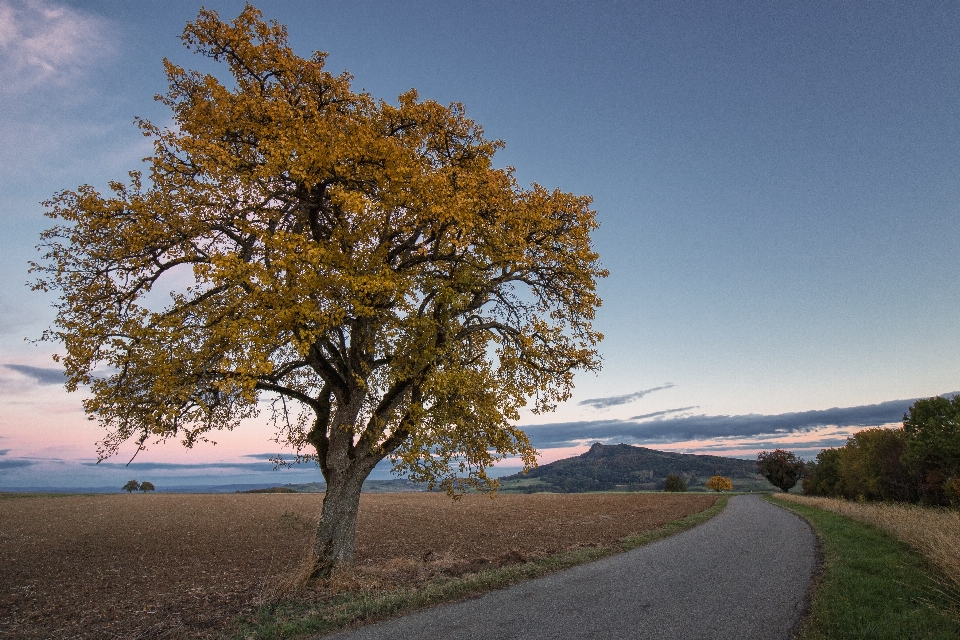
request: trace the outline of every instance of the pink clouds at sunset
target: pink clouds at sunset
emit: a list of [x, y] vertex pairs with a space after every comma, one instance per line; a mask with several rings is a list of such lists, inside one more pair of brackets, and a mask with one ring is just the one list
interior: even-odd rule
[[[140, 468], [161, 469], [166, 483], [268, 481], [307, 482], [321, 479], [313, 463], [274, 471], [270, 456], [291, 454], [276, 445], [270, 425], [264, 416], [244, 422], [232, 432], [217, 432], [210, 435], [217, 444], [202, 442], [187, 450], [177, 441], [149, 444], [130, 468], [124, 466], [136, 450], [132, 445], [100, 465], [90, 465], [96, 458], [95, 442], [102, 436], [102, 429], [84, 415], [80, 403], [84, 391], [67, 395], [59, 385], [58, 368], [10, 364], [0, 367], [0, 386], [7, 409], [0, 422], [3, 428], [0, 443], [0, 487], [46, 486], [52, 473], [55, 482], [99, 486], [114, 476]], [[869, 426], [895, 426], [914, 400], [908, 399], [861, 406], [771, 415], [713, 416], [691, 414], [689, 406], [678, 412], [667, 410], [651, 412], [628, 419], [595, 419], [522, 426], [540, 453], [540, 465], [585, 453], [593, 442], [634, 444], [672, 452], [708, 454], [751, 459], [761, 450], [786, 448], [810, 460], [821, 448], [842, 446], [851, 434]], [[608, 404], [603, 397], [594, 399], [591, 406], [630, 404], [645, 395], [638, 391], [624, 402], [621, 395]], [[495, 475], [517, 472], [519, 460], [506, 459], [496, 466]], [[381, 479], [390, 478], [389, 464], [384, 460], [374, 477]]]

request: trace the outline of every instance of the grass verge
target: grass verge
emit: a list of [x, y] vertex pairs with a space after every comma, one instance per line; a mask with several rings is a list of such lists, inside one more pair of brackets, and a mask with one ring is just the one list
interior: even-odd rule
[[960, 594], [960, 511], [956, 510], [922, 506], [918, 505], [844, 500], [833, 498], [787, 495], [784, 499], [840, 514], [851, 519], [883, 529], [914, 548], [940, 568], [947, 578], [951, 578], [953, 590]]
[[244, 616], [236, 621], [231, 638], [265, 640], [294, 638], [310, 634], [323, 634], [408, 613], [427, 607], [458, 600], [572, 567], [644, 545], [691, 528], [715, 516], [725, 508], [729, 497], [722, 495], [712, 507], [637, 536], [625, 538], [614, 546], [583, 548], [494, 569], [484, 570], [458, 577], [439, 577], [418, 587], [372, 592], [348, 590], [323, 601], [283, 600], [262, 605], [251, 615]]
[[805, 518], [818, 534], [823, 558], [823, 567], [800, 638], [804, 640], [839, 639], [960, 639], [960, 621], [952, 619], [947, 612], [952, 603], [941, 587], [944, 579], [939, 570], [919, 553], [887, 532], [831, 512], [794, 502], [768, 498], [772, 502]]

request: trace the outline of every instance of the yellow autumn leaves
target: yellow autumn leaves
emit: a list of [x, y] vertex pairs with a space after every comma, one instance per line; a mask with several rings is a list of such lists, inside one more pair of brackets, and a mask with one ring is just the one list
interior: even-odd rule
[[705, 487], [709, 490], [712, 490], [717, 492], [726, 491], [733, 491], [733, 486], [732, 481], [728, 478], [721, 476], [713, 476], [705, 483]]
[[107, 429], [99, 455], [110, 456], [129, 438], [140, 446], [174, 437], [187, 446], [258, 413], [262, 394], [282, 400], [274, 405], [278, 441], [317, 461], [327, 479], [366, 473], [386, 455], [413, 478], [440, 482], [457, 477], [481, 487], [492, 484], [484, 469], [507, 454], [533, 465], [535, 452], [524, 432], [511, 425], [524, 405], [545, 412], [570, 396], [574, 371], [600, 368], [596, 345], [602, 337], [591, 325], [600, 302], [595, 282], [606, 275], [589, 236], [598, 227], [590, 198], [534, 185], [522, 189], [510, 169], [494, 169], [492, 157], [503, 143], [488, 140], [459, 104], [444, 106], [407, 91], [394, 106], [352, 89], [350, 75], [324, 71], [325, 53], [302, 59], [288, 46], [284, 26], [264, 21], [250, 5], [230, 23], [203, 9], [182, 35], [188, 48], [225, 66], [224, 79], [164, 62], [170, 91], [159, 99], [173, 111], [173, 125], [167, 129], [142, 120], [138, 126], [154, 141], [148, 180], [133, 172], [129, 184], [114, 182], [106, 196], [89, 186], [57, 193], [46, 205], [57, 225], [43, 234], [36, 288], [60, 293], [56, 325], [46, 337], [63, 342], [68, 384], [92, 386], [84, 408]]

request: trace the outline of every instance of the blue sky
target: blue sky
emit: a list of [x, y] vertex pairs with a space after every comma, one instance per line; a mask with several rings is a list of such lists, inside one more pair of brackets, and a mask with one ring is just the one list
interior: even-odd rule
[[[593, 196], [601, 225], [594, 242], [611, 276], [602, 282], [598, 327], [605, 335], [603, 372], [578, 376], [576, 396], [553, 415], [522, 417], [548, 458], [579, 451], [590, 437], [744, 456], [780, 443], [810, 453], [866, 425], [896, 421], [912, 400], [960, 389], [960, 254], [956, 250], [960, 181], [960, 7], [954, 3], [684, 2], [360, 2], [258, 2], [266, 17], [288, 25], [291, 44], [303, 57], [318, 49], [329, 52], [328, 70], [352, 72], [355, 85], [389, 101], [414, 86], [424, 98], [462, 102], [490, 137], [507, 142], [497, 162], [516, 167], [519, 180]], [[50, 384], [54, 345], [30, 343], [52, 320], [51, 298], [28, 291], [26, 265], [47, 222], [38, 203], [61, 189], [122, 179], [151, 149], [131, 122], [138, 115], [165, 125], [169, 114], [151, 97], [166, 90], [161, 58], [206, 71], [210, 64], [186, 52], [177, 38], [200, 2], [0, 2], [0, 365], [0, 393], [0, 487], [61, 475], [40, 463], [77, 465], [92, 458], [100, 430], [79, 411], [79, 397]], [[141, 455], [154, 464], [240, 463], [245, 455], [270, 449], [269, 428], [256, 422], [218, 438], [219, 445], [186, 452], [173, 443]], [[240, 12], [240, 2], [206, 2], [228, 19]]]

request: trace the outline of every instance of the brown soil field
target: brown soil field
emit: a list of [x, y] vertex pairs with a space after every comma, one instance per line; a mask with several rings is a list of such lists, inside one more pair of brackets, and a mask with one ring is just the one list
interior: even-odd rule
[[[264, 601], [300, 564], [312, 538], [312, 529], [321, 507], [322, 494], [223, 494], [114, 495], [0, 498], [0, 638], [211, 638], [229, 629], [234, 619]], [[436, 574], [456, 575], [580, 547], [608, 545], [712, 506], [716, 496], [672, 494], [601, 494], [472, 495], [453, 501], [443, 494], [367, 494], [362, 497], [357, 536], [357, 572], [378, 575], [379, 584], [405, 583]]]

